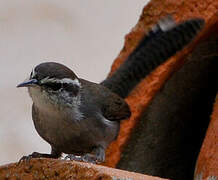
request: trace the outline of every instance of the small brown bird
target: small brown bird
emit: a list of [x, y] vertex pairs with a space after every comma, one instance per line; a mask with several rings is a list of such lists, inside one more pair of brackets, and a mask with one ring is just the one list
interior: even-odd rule
[[194, 38], [205, 22], [201, 19], [191, 19], [177, 25], [171, 18], [167, 17], [159, 22], [141, 41], [133, 52], [123, 64], [115, 73], [100, 84], [93, 83], [77, 77], [73, 71], [61, 64], [53, 62], [48, 62], [40, 64], [33, 69], [28, 80], [18, 85], [17, 87], [28, 87], [28, 91], [33, 101], [32, 112], [32, 116], [35, 127], [40, 136], [51, 145], [51, 154], [43, 154], [35, 152], [28, 156], [24, 156], [21, 160], [28, 160], [32, 158], [38, 158], [42, 157], [51, 158], [59, 158], [63, 152], [68, 154], [67, 158], [94, 163], [105, 161], [105, 150], [110, 143], [118, 136], [120, 120], [127, 119], [131, 115], [130, 110], [124, 99], [135, 86], [147, 75], [154, 69], [173, 55], [180, 50]]

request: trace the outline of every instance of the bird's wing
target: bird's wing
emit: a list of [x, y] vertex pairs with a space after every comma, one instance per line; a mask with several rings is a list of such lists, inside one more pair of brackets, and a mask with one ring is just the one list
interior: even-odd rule
[[112, 121], [118, 121], [124, 119], [129, 118], [131, 114], [128, 104], [126, 103], [124, 99], [113, 93], [112, 93], [108, 96], [104, 98], [106, 98], [105, 101], [102, 102], [102, 113], [105, 118]]
[[177, 24], [172, 20], [168, 17], [162, 20], [146, 35], [144, 37], [136, 48], [129, 56], [119, 68], [110, 76], [101, 83], [101, 84], [109, 89], [113, 92], [124, 98], [128, 96], [128, 95], [140, 81], [153, 71], [156, 68], [167, 60], [167, 59], [176, 54], [176, 52], [181, 50], [189, 43], [190, 43], [202, 28], [204, 24], [204, 19], [190, 19], [178, 24]]

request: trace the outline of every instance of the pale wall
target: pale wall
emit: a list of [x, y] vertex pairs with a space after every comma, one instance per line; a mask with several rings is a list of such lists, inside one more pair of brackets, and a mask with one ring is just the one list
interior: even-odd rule
[[99, 82], [105, 78], [110, 69], [112, 62], [122, 48], [124, 37], [136, 23], [144, 5], [147, 0], [90, 0], [92, 1], [79, 0], [0, 0], [0, 98], [0, 164], [16, 161], [24, 155], [30, 154], [34, 151], [43, 152], [50, 152], [50, 146], [43, 140], [39, 137], [34, 128], [31, 118], [31, 101], [25, 89], [17, 89], [16, 85], [27, 77], [34, 66], [44, 61], [54, 61], [64, 63], [75, 71], [78, 76], [92, 81]]

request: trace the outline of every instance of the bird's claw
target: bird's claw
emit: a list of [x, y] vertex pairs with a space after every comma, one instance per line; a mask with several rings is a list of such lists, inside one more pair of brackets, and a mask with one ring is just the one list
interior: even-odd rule
[[29, 163], [31, 158], [33, 157], [30, 155], [27, 156], [23, 156], [18, 162], [19, 165], [21, 162]]
[[29, 163], [32, 158], [39, 158], [40, 157], [40, 153], [34, 152], [33, 153], [27, 156], [23, 156], [18, 162], [18, 166], [21, 162]]

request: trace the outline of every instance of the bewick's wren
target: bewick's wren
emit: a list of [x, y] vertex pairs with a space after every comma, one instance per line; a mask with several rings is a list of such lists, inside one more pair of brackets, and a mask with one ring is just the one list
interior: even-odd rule
[[93, 83], [79, 78], [67, 67], [58, 63], [50, 62], [40, 64], [34, 68], [28, 80], [18, 85], [17, 87], [27, 87], [30, 95], [33, 101], [32, 111], [32, 115], [35, 127], [40, 136], [50, 144], [52, 149], [51, 154], [43, 154], [35, 152], [28, 156], [24, 156], [20, 161], [39, 157], [56, 158], [60, 157], [62, 153], [66, 153], [70, 159], [81, 160], [91, 162], [103, 162], [105, 159], [105, 150], [110, 143], [118, 136], [120, 120], [128, 118], [131, 114], [128, 106], [124, 99], [137, 83], [154, 69], [187, 44], [195, 37], [197, 33], [204, 23], [203, 19], [192, 19], [177, 25], [172, 19], [168, 17], [160, 21], [142, 40], [137, 47], [119, 69], [115, 73], [100, 84]]

